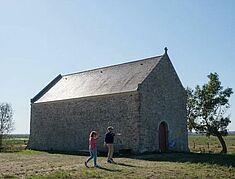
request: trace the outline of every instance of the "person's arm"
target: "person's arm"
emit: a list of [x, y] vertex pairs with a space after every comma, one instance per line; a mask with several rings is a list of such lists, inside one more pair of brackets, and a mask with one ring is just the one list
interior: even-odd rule
[[105, 134], [104, 145], [105, 148], [106, 146], [106, 142], [107, 134]]
[[98, 139], [100, 137], [99, 133], [97, 133], [95, 139]]

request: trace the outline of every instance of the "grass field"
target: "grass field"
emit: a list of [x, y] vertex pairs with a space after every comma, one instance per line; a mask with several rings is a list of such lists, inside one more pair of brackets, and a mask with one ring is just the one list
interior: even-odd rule
[[[218, 153], [222, 150], [221, 145], [217, 137], [213, 136], [210, 136], [209, 138], [203, 135], [189, 135], [188, 142], [189, 140], [189, 147], [191, 152], [196, 152], [213, 153]], [[227, 135], [229, 136], [225, 136], [224, 139], [227, 145], [228, 153], [234, 153], [235, 155], [235, 135]]]
[[108, 164], [105, 157], [98, 157], [98, 162], [101, 168], [93, 168], [91, 162], [90, 164], [91, 168], [87, 169], [84, 165], [84, 162], [87, 156], [56, 154], [51, 154], [44, 152], [26, 150], [18, 153], [0, 153], [0, 178], [43, 178], [235, 178], [235, 155], [204, 154], [190, 153], [186, 154], [182, 153], [149, 154], [147, 154], [138, 156], [120, 157], [115, 158], [117, 164]]
[[12, 135], [5, 137], [3, 141], [3, 152], [17, 152], [21, 150], [24, 150], [26, 148], [29, 137], [29, 135]]
[[[217, 137], [212, 136], [210, 137], [209, 138], [203, 135], [197, 135], [193, 134], [195, 135], [189, 135], [188, 139], [189, 147], [190, 151], [198, 153], [198, 152], [203, 153], [218, 153], [222, 150], [221, 145], [218, 140]], [[9, 152], [14, 152], [22, 150], [25, 148], [28, 140], [29, 135], [13, 135], [5, 140], [4, 139], [5, 150]], [[228, 151], [228, 153], [233, 154], [235, 154], [235, 135], [227, 135], [229, 136], [225, 136], [224, 139], [227, 145]]]
[[235, 178], [235, 153], [234, 146], [235, 136], [229, 136], [225, 138], [226, 142], [228, 146], [229, 154], [219, 154], [220, 149], [219, 144], [216, 138], [209, 138], [210, 145], [208, 150], [208, 139], [203, 136], [189, 136], [189, 145], [192, 152], [190, 153], [169, 153], [159, 154], [161, 153], [128, 156], [124, 157], [116, 156], [115, 160], [118, 164], [110, 164], [106, 163], [106, 158], [102, 156], [98, 155], [98, 162], [101, 167], [99, 168], [93, 168], [91, 163], [88, 164], [92, 167], [88, 169], [83, 165], [87, 157], [88, 156], [63, 154], [52, 154], [45, 152], [41, 152], [29, 150], [20, 150], [20, 146], [24, 147], [26, 138], [18, 137], [5, 141], [5, 143], [11, 145], [11, 147], [18, 146], [17, 148], [18, 152], [10, 152], [0, 153], [0, 178], [51, 178], [147, 178], [145, 179], [156, 178]]

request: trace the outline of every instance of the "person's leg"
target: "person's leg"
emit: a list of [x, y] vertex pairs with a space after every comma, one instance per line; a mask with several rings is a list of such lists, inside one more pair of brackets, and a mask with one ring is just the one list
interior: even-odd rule
[[109, 162], [111, 155], [111, 144], [107, 144], [108, 150], [108, 154], [107, 159]]
[[94, 148], [93, 153], [94, 159], [93, 157], [94, 163], [94, 167], [98, 166], [97, 165], [97, 149], [95, 149]]
[[106, 144], [108, 150], [107, 157], [107, 161], [109, 158], [109, 150], [110, 152], [109, 148], [109, 144]]
[[114, 151], [114, 147], [112, 143], [110, 146], [110, 158], [112, 161]]
[[89, 149], [90, 155], [91, 156], [87, 158], [86, 163], [87, 163], [94, 157], [93, 153], [91, 149]]

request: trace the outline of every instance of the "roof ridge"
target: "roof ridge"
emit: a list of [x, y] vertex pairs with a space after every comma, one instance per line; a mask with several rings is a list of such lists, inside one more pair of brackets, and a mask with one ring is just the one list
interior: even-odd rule
[[146, 58], [133, 61], [125, 62], [126, 63], [121, 63], [113, 65], [101, 67], [96, 68], [82, 71], [78, 72], [71, 73], [63, 75], [62, 75], [63, 77], [75, 75], [87, 72], [91, 72], [97, 70], [105, 69], [108, 68], [112, 68], [118, 66], [120, 66], [133, 63], [139, 62], [152, 59], [161, 57], [161, 58], [165, 55], [158, 55], [160, 56], [155, 56]]

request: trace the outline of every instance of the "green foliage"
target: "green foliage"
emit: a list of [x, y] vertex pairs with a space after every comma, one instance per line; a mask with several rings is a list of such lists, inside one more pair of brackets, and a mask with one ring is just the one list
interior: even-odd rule
[[196, 125], [195, 123], [196, 113], [195, 106], [196, 100], [194, 96], [193, 95], [193, 90], [188, 87], [186, 88], [187, 100], [187, 125], [190, 132], [192, 132], [192, 131]]
[[226, 116], [226, 113], [230, 106], [229, 102], [229, 98], [233, 92], [232, 88], [228, 88], [224, 89], [219, 80], [219, 77], [217, 73], [210, 73], [208, 76], [209, 80], [208, 83], [201, 86], [197, 85], [194, 90], [188, 88], [186, 89], [187, 97], [187, 108], [188, 126], [189, 130], [193, 129], [197, 132], [205, 134], [208, 136], [212, 135], [218, 137], [223, 147], [223, 152], [227, 153], [226, 146], [224, 142], [222, 136], [228, 135], [227, 128], [230, 122], [230, 116]]

